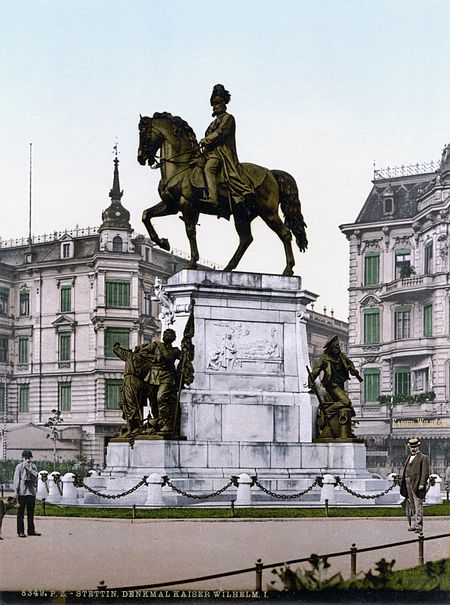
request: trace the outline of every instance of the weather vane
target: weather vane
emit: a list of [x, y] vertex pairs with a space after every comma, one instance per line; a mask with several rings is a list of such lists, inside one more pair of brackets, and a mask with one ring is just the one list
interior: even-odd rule
[[116, 138], [113, 148], [113, 152], [115, 155], [115, 159], [118, 159], [118, 153], [119, 155], [118, 148], [118, 142]]

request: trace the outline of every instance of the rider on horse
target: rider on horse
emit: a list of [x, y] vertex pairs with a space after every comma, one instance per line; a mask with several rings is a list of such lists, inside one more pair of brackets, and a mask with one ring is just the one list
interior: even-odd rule
[[236, 204], [243, 202], [247, 196], [254, 196], [255, 191], [252, 183], [239, 162], [236, 149], [235, 134], [236, 125], [234, 117], [226, 111], [231, 96], [222, 84], [216, 84], [213, 89], [210, 101], [215, 119], [206, 130], [205, 137], [199, 142], [203, 152], [205, 178], [208, 191], [208, 197], [202, 201], [215, 206], [219, 211], [218, 190], [218, 183], [219, 177], [227, 183], [232, 198]]

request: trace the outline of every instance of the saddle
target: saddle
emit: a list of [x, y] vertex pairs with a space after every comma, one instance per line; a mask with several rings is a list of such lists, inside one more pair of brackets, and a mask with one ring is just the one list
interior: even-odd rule
[[[250, 163], [242, 163], [241, 166], [247, 176], [252, 183], [255, 190], [256, 191], [262, 183], [269, 172], [269, 169], [260, 167]], [[190, 182], [193, 188], [202, 189], [206, 189], [206, 180], [204, 174], [202, 162], [200, 158], [195, 165], [191, 166], [190, 174]], [[224, 178], [222, 173], [220, 172], [218, 182], [218, 195], [228, 198], [229, 194], [229, 188], [228, 183]]]

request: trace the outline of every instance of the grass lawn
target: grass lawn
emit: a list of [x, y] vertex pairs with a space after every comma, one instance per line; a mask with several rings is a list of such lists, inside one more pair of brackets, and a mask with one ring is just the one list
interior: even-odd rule
[[[113, 518], [120, 518], [129, 519], [133, 517], [143, 519], [185, 519], [208, 518], [231, 518], [233, 514], [230, 508], [165, 508], [157, 509], [124, 507], [120, 508], [72, 506], [63, 506], [45, 503], [45, 516], [82, 517]], [[300, 518], [311, 517], [326, 518], [325, 508], [235, 508], [234, 513], [235, 518]], [[328, 517], [404, 517], [404, 512], [400, 505], [396, 507], [363, 507], [359, 508], [329, 507]], [[424, 510], [425, 516], [450, 516], [450, 502], [446, 501], [442, 504], [426, 506]], [[35, 514], [44, 515], [43, 503], [37, 499]]]

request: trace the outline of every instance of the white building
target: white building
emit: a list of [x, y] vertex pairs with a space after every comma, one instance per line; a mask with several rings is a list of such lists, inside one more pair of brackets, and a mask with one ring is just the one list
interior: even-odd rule
[[116, 156], [110, 206], [102, 213], [102, 225], [97, 229], [79, 229], [32, 238], [31, 247], [28, 240], [0, 241], [0, 416], [3, 420], [3, 457], [18, 458], [23, 447], [31, 448], [37, 460], [51, 457], [52, 442], [46, 440], [47, 432], [42, 428], [54, 409], [60, 410], [63, 421], [59, 429], [58, 450], [60, 459], [72, 459], [80, 453], [102, 466], [105, 446], [122, 423], [118, 400], [124, 363], [112, 353], [113, 342], [120, 341], [123, 346], [130, 347], [160, 336], [159, 304], [152, 300], [155, 276], [162, 281], [186, 265], [184, 259], [153, 247], [148, 239], [134, 235], [129, 222], [130, 214], [121, 203], [122, 193], [119, 182], [118, 161]]
[[398, 469], [405, 456], [405, 443], [408, 437], [417, 435], [422, 441], [424, 451], [430, 454], [433, 471], [443, 473], [450, 450], [450, 275], [449, 271], [450, 177], [450, 144], [442, 154], [442, 162], [426, 166], [411, 166], [375, 172], [372, 189], [355, 223], [340, 226], [350, 243], [349, 314], [349, 355], [365, 377], [362, 385], [353, 381], [349, 384], [350, 395], [355, 406], [359, 423], [357, 434], [365, 437], [368, 445], [369, 467], [387, 470]]

